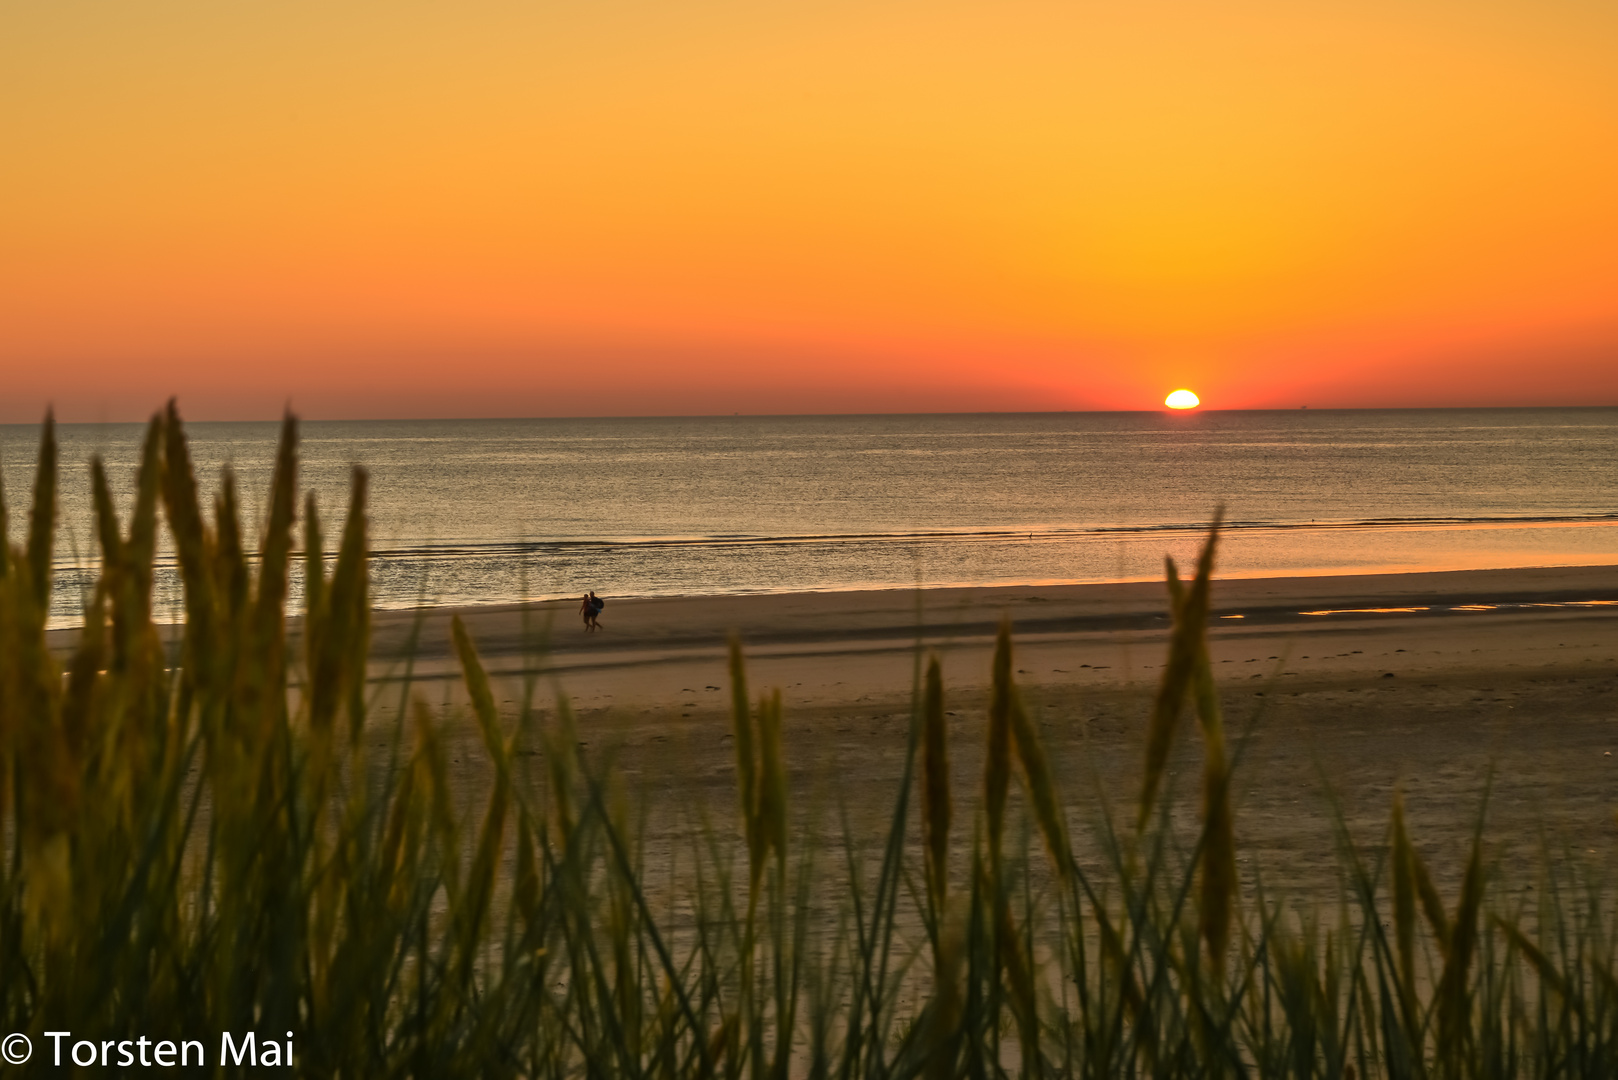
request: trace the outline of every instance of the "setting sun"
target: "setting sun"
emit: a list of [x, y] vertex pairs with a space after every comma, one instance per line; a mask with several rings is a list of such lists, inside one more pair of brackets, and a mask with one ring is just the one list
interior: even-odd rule
[[1192, 409], [1200, 406], [1200, 400], [1195, 393], [1186, 389], [1177, 389], [1169, 394], [1165, 400], [1165, 405], [1172, 409]]

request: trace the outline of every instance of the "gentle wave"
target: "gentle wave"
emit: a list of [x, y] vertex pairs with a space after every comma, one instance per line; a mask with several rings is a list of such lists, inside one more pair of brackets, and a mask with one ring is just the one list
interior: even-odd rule
[[[694, 536], [568, 538], [480, 543], [432, 543], [373, 547], [371, 560], [481, 558], [543, 554], [675, 549], [750, 548], [801, 545], [840, 545], [930, 543], [1074, 542], [1152, 536], [1196, 536], [1208, 530], [1208, 522], [1179, 522], [1131, 525], [1057, 526], [1011, 529], [956, 529], [850, 533], [759, 535], [726, 534]], [[1562, 515], [1500, 515], [1457, 517], [1391, 517], [1318, 521], [1238, 520], [1222, 522], [1224, 532], [1371, 530], [1618, 525], [1618, 513]], [[59, 570], [91, 570], [100, 564], [96, 561], [59, 557], [54, 566]], [[175, 566], [173, 556], [158, 556], [157, 566]], [[257, 559], [257, 552], [249, 552], [248, 559]]]
[[[1020, 539], [1066, 541], [1156, 535], [1200, 535], [1208, 529], [1209, 522], [1008, 529], [974, 529], [812, 534], [557, 539], [489, 544], [427, 545], [376, 549], [373, 558], [403, 557], [407, 558], [497, 555], [591, 550], [740, 547], [810, 544], [870, 544], [936, 542], [1001, 542]], [[1331, 521], [1224, 521], [1222, 531], [1264, 531], [1443, 528], [1581, 525], [1618, 525], [1618, 513], [1607, 514], [1459, 517], [1383, 518]]]

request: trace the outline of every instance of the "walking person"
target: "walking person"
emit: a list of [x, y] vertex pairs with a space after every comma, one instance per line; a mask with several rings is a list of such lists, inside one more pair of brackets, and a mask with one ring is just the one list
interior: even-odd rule
[[586, 632], [594, 632], [600, 629], [598, 617], [606, 602], [601, 599], [591, 590], [582, 598], [580, 610]]

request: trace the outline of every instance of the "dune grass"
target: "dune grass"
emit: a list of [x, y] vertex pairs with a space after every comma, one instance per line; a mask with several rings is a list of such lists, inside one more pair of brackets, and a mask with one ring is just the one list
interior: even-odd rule
[[[1368, 848], [1339, 830], [1345, 892], [1303, 920], [1238, 890], [1229, 747], [1204, 639], [1217, 524], [1189, 582], [1167, 567], [1174, 626], [1163, 680], [1145, 723], [1140, 799], [1092, 828], [1100, 865], [1079, 866], [1068, 806], [1015, 685], [1011, 628], [1002, 628], [994, 656], [981, 790], [953, 792], [938, 663], [920, 658], [904, 768], [883, 834], [817, 850], [792, 825], [779, 691], [752, 697], [739, 644], [730, 657], [739, 831], [713, 824], [664, 878], [649, 873], [636, 822], [645, 810], [606, 764], [583, 757], [565, 699], [541, 726], [531, 681], [517, 716], [500, 714], [473, 641], [457, 620], [453, 640], [493, 781], [470, 809], [451, 790], [440, 723], [408, 690], [384, 700], [368, 696], [365, 476], [358, 472], [335, 558], [326, 556], [315, 502], [297, 506], [295, 424], [284, 429], [261, 534], [249, 541], [229, 476], [209, 514], [200, 504], [181, 425], [172, 407], [150, 423], [128, 523], [117, 522], [108, 477], [92, 462], [102, 569], [66, 670], [45, 646], [57, 462], [47, 419], [24, 544], [0, 549], [0, 1030], [29, 1033], [42, 1059], [45, 1030], [72, 1030], [74, 1039], [200, 1039], [216, 1072], [221, 1031], [293, 1043], [296, 1072], [308, 1076], [871, 1077], [1121, 1076], [1450, 1077], [1618, 1075], [1618, 1003], [1611, 901], [1573, 869], [1547, 870], [1532, 906], [1494, 898], [1477, 836], [1456, 899], [1439, 895], [1394, 802], [1386, 838]], [[1164, 770], [1186, 716], [1194, 716], [1204, 755], [1199, 830], [1183, 836], [1172, 827]], [[186, 591], [183, 644], [171, 658], [151, 617], [152, 568], [161, 514], [171, 532]], [[300, 558], [305, 580], [301, 634], [287, 634], [288, 580]]]

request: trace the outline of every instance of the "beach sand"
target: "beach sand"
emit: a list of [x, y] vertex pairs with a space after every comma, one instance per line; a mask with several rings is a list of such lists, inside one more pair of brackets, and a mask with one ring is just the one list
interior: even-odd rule
[[[376, 613], [373, 634], [378, 743], [384, 745], [407, 655], [413, 657], [410, 692], [444, 718], [452, 779], [473, 805], [487, 792], [492, 776], [449, 645], [450, 615], [463, 617], [488, 668], [507, 723], [514, 727], [525, 693], [531, 693], [538, 724], [553, 724], [558, 694], [572, 701], [586, 759], [610, 765], [632, 797], [646, 798], [649, 854], [674, 852], [703, 828], [735, 831], [735, 761], [729, 712], [727, 641], [740, 635], [752, 694], [779, 687], [785, 706], [785, 753], [800, 831], [840, 844], [843, 813], [857, 839], [875, 840], [890, 818], [904, 758], [918, 655], [938, 655], [945, 678], [958, 838], [966, 843], [978, 808], [991, 652], [1001, 619], [1014, 625], [1016, 680], [1051, 756], [1081, 863], [1100, 864], [1096, 825], [1107, 812], [1131, 822], [1141, 779], [1146, 717], [1166, 653], [1166, 599], [1161, 582], [609, 600], [599, 634], [583, 633], [575, 602]], [[1505, 878], [1531, 888], [1543, 853], [1618, 866], [1618, 566], [1216, 581], [1209, 639], [1229, 732], [1237, 746], [1236, 829], [1247, 887], [1333, 898], [1339, 895], [1338, 819], [1373, 858], [1384, 838], [1393, 792], [1402, 787], [1415, 840], [1451, 897], [1487, 795], [1486, 852]], [[1194, 840], [1201, 746], [1194, 722], [1185, 721], [1171, 766], [1176, 817]], [[529, 746], [522, 759], [540, 784], [539, 756]], [[70, 648], [73, 631], [53, 632], [58, 649]]]
[[[1239, 744], [1236, 826], [1248, 886], [1261, 874], [1269, 890], [1337, 896], [1337, 816], [1369, 851], [1382, 842], [1395, 787], [1404, 789], [1412, 833], [1451, 896], [1487, 794], [1488, 856], [1515, 881], [1532, 885], [1541, 853], [1612, 863], [1618, 843], [1618, 567], [1595, 567], [1218, 581], [1210, 641], [1229, 729]], [[1003, 617], [1014, 624], [1018, 685], [1047, 742], [1082, 861], [1101, 859], [1092, 827], [1109, 808], [1126, 820], [1138, 795], [1146, 716], [1166, 652], [1167, 617], [1161, 582], [609, 601], [599, 634], [583, 633], [575, 602], [461, 610], [511, 717], [529, 686], [544, 723], [562, 692], [576, 707], [584, 753], [612, 760], [627, 789], [665, 807], [703, 806], [723, 828], [735, 804], [735, 763], [730, 731], [726, 643], [733, 631], [745, 644], [752, 693], [780, 687], [786, 710], [785, 751], [798, 807], [821, 807], [814, 830], [825, 839], [841, 836], [837, 807], [873, 840], [891, 813], [904, 756], [918, 651], [939, 656], [945, 677], [958, 828], [967, 837], [978, 802], [992, 638]], [[413, 632], [415, 692], [452, 717], [452, 768], [468, 793], [487, 788], [485, 756], [466, 716], [448, 641], [449, 611], [378, 613], [374, 636], [379, 689], [392, 690]], [[1194, 838], [1201, 747], [1194, 723], [1185, 723], [1171, 769], [1188, 838]], [[658, 851], [696, 828], [693, 814], [653, 813], [647, 850]]]

